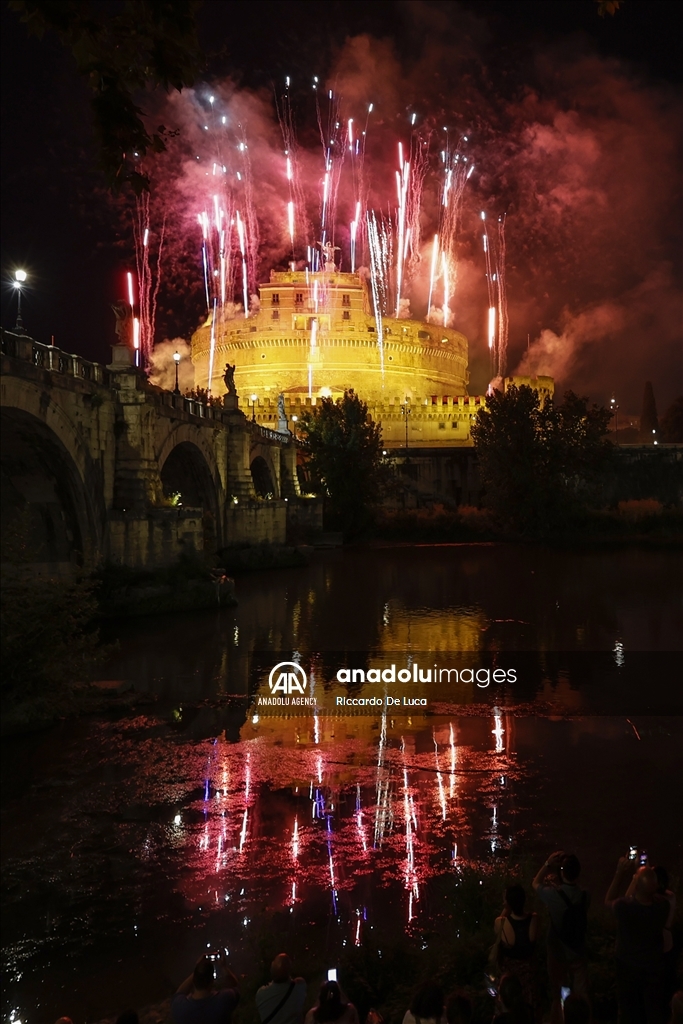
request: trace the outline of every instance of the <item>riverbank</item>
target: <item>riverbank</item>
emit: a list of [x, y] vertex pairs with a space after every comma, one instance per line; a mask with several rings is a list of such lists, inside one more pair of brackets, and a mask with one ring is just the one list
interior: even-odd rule
[[463, 506], [453, 510], [438, 504], [423, 508], [406, 510], [382, 510], [373, 529], [368, 533], [367, 540], [373, 542], [410, 544], [415, 543], [479, 543], [486, 542], [555, 545], [563, 547], [622, 546], [683, 547], [683, 510], [663, 507], [658, 501], [644, 500], [621, 503], [615, 510], [586, 510], [563, 526], [549, 531], [542, 536], [517, 534], [500, 527], [490, 512], [485, 509]]

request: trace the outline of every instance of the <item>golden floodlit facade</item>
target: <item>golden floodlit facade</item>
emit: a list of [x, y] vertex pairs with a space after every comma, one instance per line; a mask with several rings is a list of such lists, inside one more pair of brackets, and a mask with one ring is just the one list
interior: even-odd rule
[[196, 388], [210, 388], [214, 396], [223, 394], [226, 363], [234, 367], [234, 380], [241, 408], [256, 421], [275, 430], [289, 424], [323, 397], [337, 397], [351, 387], [368, 405], [373, 419], [382, 425], [384, 441], [388, 448], [410, 442], [422, 445], [470, 445], [469, 427], [484, 399], [468, 396], [468, 344], [466, 336], [452, 328], [407, 318], [381, 317], [381, 339], [368, 281], [359, 274], [339, 272], [328, 267], [325, 271], [271, 271], [269, 282], [260, 286], [260, 303], [245, 316], [220, 318], [214, 325], [210, 319], [192, 335], [192, 356]]

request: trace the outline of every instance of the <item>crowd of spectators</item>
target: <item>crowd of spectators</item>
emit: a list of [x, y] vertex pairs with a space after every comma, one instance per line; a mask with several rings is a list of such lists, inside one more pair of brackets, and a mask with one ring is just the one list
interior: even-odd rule
[[[591, 896], [580, 884], [581, 866], [576, 855], [559, 851], [547, 858], [531, 882], [536, 896], [548, 910], [549, 924], [546, 940], [547, 977], [550, 988], [549, 1018], [542, 1015], [540, 960], [537, 949], [540, 931], [538, 914], [526, 909], [527, 895], [519, 883], [505, 889], [503, 907], [493, 926], [494, 937], [484, 983], [496, 1003], [492, 1024], [540, 1024], [544, 1019], [553, 1024], [591, 1024], [592, 1011], [588, 977], [588, 911]], [[683, 1024], [683, 991], [676, 991], [676, 968], [672, 927], [676, 902], [664, 867], [651, 867], [643, 854], [633, 849], [619, 861], [604, 902], [614, 916], [616, 927], [616, 988], [619, 1024]], [[333, 972], [321, 987], [315, 1004], [306, 1013], [307, 982], [294, 976], [290, 956], [281, 952], [271, 963], [270, 982], [257, 990], [254, 1004], [261, 1024], [360, 1024], [357, 1009], [345, 996]], [[171, 1000], [172, 1024], [230, 1024], [232, 1013], [240, 1001], [239, 980], [216, 953], [202, 956]], [[465, 991], [456, 991], [447, 996], [436, 982], [427, 982], [416, 989], [401, 1024], [471, 1024], [473, 1004]], [[365, 1017], [365, 1024], [385, 1024], [380, 1013], [372, 1008]], [[121, 1015], [116, 1024], [138, 1024], [137, 1014], [131, 1010]], [[73, 1024], [68, 1018], [60, 1018], [57, 1024]]]

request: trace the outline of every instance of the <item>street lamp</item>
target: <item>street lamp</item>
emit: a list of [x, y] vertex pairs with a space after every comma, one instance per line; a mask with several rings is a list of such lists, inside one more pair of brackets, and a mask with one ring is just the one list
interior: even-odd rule
[[618, 445], [618, 409], [619, 407], [614, 395], [613, 395], [610, 401], [611, 410], [615, 418], [615, 444]]
[[21, 293], [22, 285], [27, 281], [27, 273], [21, 269], [15, 270], [13, 285], [17, 292], [18, 301], [17, 306], [17, 315], [15, 328], [18, 332], [23, 333], [23, 323], [21, 315]]
[[252, 404], [252, 421], [255, 421], [255, 407], [258, 397], [256, 394], [252, 394], [250, 397]]
[[406, 401], [401, 407], [401, 412], [405, 419], [405, 443], [406, 453], [407, 453], [409, 444], [408, 435], [408, 425], [409, 417], [411, 414], [411, 410], [408, 397], [406, 395]]
[[173, 357], [175, 365], [175, 382], [174, 395], [180, 395], [179, 382], [179, 365], [181, 358], [180, 353], [176, 351]]

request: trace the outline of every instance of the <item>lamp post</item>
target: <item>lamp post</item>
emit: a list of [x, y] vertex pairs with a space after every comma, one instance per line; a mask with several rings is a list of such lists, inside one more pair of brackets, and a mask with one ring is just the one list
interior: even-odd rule
[[27, 281], [27, 273], [21, 269], [15, 270], [13, 285], [17, 292], [17, 315], [16, 319], [15, 330], [20, 333], [23, 333], [23, 323], [21, 313], [21, 293], [22, 285]]
[[614, 395], [613, 395], [610, 401], [611, 410], [615, 418], [615, 444], [618, 445], [618, 409], [619, 407]]
[[411, 414], [411, 410], [408, 397], [406, 396], [405, 403], [402, 404], [401, 411], [405, 419], [405, 443], [406, 455], [407, 455], [409, 444], [408, 425], [409, 421], [409, 417]]
[[250, 397], [252, 405], [252, 421], [256, 422], [255, 421], [255, 408], [258, 398], [257, 394], [252, 394]]
[[179, 386], [179, 365], [181, 358], [180, 353], [176, 351], [173, 357], [175, 365], [175, 383], [174, 394], [179, 395], [181, 394]]

